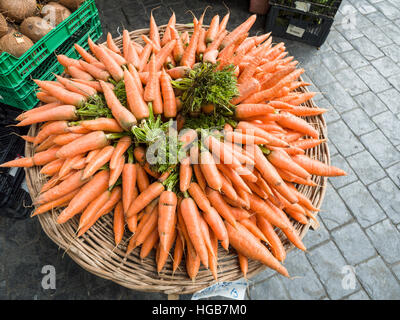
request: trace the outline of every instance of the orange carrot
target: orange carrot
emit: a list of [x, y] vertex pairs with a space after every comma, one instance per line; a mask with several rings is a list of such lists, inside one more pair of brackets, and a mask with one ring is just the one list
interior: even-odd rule
[[63, 206], [69, 203], [72, 198], [79, 192], [79, 188], [59, 198], [49, 202], [41, 205], [42, 206], [37, 207], [33, 214], [30, 216], [32, 217], [52, 210], [57, 207]]
[[167, 251], [167, 245], [171, 239], [175, 231], [176, 213], [177, 199], [176, 194], [172, 191], [166, 190], [161, 193], [159, 201], [159, 206], [158, 227], [160, 242], [161, 249]]
[[64, 159], [70, 157], [96, 149], [103, 148], [109, 144], [106, 134], [102, 131], [94, 131], [78, 138], [74, 141], [68, 144], [61, 147], [57, 153], [57, 157]]
[[84, 170], [83, 176], [83, 179], [86, 179], [95, 174], [97, 170], [98, 170], [104, 165], [109, 162], [115, 149], [113, 146], [105, 146], [96, 156], [92, 161], [88, 163]]
[[345, 171], [334, 166], [328, 165], [318, 160], [309, 158], [308, 156], [304, 155], [296, 155], [292, 157], [293, 161], [303, 168], [309, 172], [310, 174], [322, 176], [343, 176], [347, 174]]
[[113, 226], [115, 243], [117, 247], [121, 241], [123, 237], [124, 231], [124, 215], [123, 206], [121, 201], [119, 201], [115, 208], [114, 213]]
[[107, 202], [110, 198], [111, 193], [109, 190], [105, 190], [105, 191], [91, 201], [87, 205], [80, 217], [78, 229], [80, 229], [90, 221], [96, 214]]
[[230, 208], [222, 197], [220, 193], [207, 187], [206, 189], [206, 193], [207, 197], [212, 205], [223, 218], [227, 221], [234, 226], [236, 226], [236, 221], [230, 209]]
[[[125, 83], [127, 95], [127, 99], [129, 107], [136, 119], [140, 120], [149, 116], [149, 109], [145, 102], [143, 98], [142, 93], [138, 88], [138, 85], [131, 73], [125, 69], [124, 76]], [[140, 89], [142, 86], [140, 83]]]
[[120, 66], [114, 59], [114, 58], [110, 56], [109, 52], [106, 51], [103, 47], [95, 45], [93, 48], [95, 56], [105, 65], [107, 70], [111, 75], [114, 80], [118, 82], [119, 81], [123, 78], [123, 71]]
[[289, 277], [289, 275], [286, 269], [279, 262], [259, 240], [243, 226], [239, 223], [237, 224], [237, 228], [235, 228], [231, 225], [229, 223], [225, 222], [227, 230], [229, 235], [230, 243], [238, 252], [247, 257], [261, 262], [262, 263], [275, 270], [284, 276]]
[[180, 191], [183, 192], [187, 191], [191, 182], [193, 171], [191, 166], [189, 157], [187, 157], [181, 161], [180, 166], [179, 176], [180, 184]]
[[[94, 78], [98, 80], [108, 81], [110, 77], [110, 73], [97, 67], [93, 64], [90, 64], [86, 62], [81, 60], [80, 63], [83, 69], [88, 73]], [[89, 81], [91, 80], [89, 79], [83, 79]]]
[[90, 54], [82, 47], [79, 44], [75, 43], [74, 46], [77, 51], [86, 62], [91, 63], [95, 63], [99, 61]]
[[138, 213], [146, 207], [149, 203], [155, 199], [164, 191], [164, 187], [162, 183], [157, 182], [153, 182], [145, 191], [141, 192], [137, 198], [133, 200], [126, 214], [127, 219], [128, 218]]
[[109, 108], [110, 108], [115, 119], [117, 120], [121, 127], [127, 131], [130, 131], [133, 125], [135, 125], [137, 121], [133, 114], [125, 107], [121, 103], [116, 96], [112, 89], [109, 88], [104, 82], [100, 80], [100, 83], [103, 89], [104, 95]]
[[286, 252], [284, 247], [279, 237], [275, 231], [274, 230], [273, 226], [269, 223], [267, 219], [260, 215], [257, 215], [256, 220], [257, 218], [257, 225], [263, 233], [267, 239], [269, 243], [271, 250], [273, 254], [278, 260], [282, 262], [285, 260], [286, 256]]
[[99, 131], [99, 130], [118, 133], [119, 132], [123, 132], [123, 130], [116, 120], [111, 118], [105, 118], [101, 117], [91, 120], [84, 120], [80, 122], [81, 126], [88, 129], [92, 131]]
[[163, 102], [164, 108], [163, 106], [164, 116], [167, 118], [172, 118], [176, 117], [177, 111], [175, 96], [173, 88], [170, 81], [170, 78], [163, 68], [160, 79]]
[[108, 32], [107, 35], [107, 44], [108, 48], [118, 54], [121, 54], [121, 52], [117, 45], [115, 43], [110, 32]]
[[110, 165], [110, 169], [115, 169], [118, 161], [119, 161], [119, 159], [131, 145], [132, 144], [132, 140], [131, 137], [127, 136], [125, 136], [120, 139], [119, 140], [114, 150], [114, 152], [111, 157], [109, 167]]

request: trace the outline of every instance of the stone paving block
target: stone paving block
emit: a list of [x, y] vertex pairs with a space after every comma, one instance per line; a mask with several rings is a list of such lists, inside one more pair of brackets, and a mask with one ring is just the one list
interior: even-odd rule
[[335, 82], [330, 84], [322, 86], [317, 85], [324, 94], [325, 97], [339, 113], [347, 111], [357, 107], [357, 105], [347, 91], [337, 82]]
[[322, 61], [329, 70], [333, 73], [334, 73], [342, 69], [348, 69], [349, 67], [348, 65], [339, 54], [338, 55], [335, 51], [331, 50], [322, 55], [321, 58]]
[[388, 57], [384, 57], [378, 59], [371, 62], [374, 67], [385, 77], [389, 77], [396, 74], [400, 73], [400, 68], [393, 60]]
[[386, 1], [382, 1], [382, 2], [377, 3], [376, 2], [375, 7], [379, 10], [388, 18], [392, 20], [400, 18], [400, 10], [392, 4]]
[[369, 237], [382, 258], [389, 263], [395, 263], [400, 261], [400, 233], [392, 223], [387, 219], [366, 229], [366, 232]]
[[353, 218], [350, 213], [345, 204], [336, 191], [329, 182], [328, 184], [324, 200], [321, 209], [321, 211], [318, 215], [328, 230], [331, 230], [351, 221]]
[[393, 44], [382, 48], [381, 49], [385, 54], [387, 56], [393, 60], [394, 62], [399, 63], [400, 61], [400, 46], [396, 44]]
[[385, 55], [379, 50], [377, 46], [366, 37], [362, 37], [350, 41], [353, 46], [368, 60], [373, 60], [381, 57]]
[[354, 133], [358, 136], [359, 136], [372, 131], [376, 129], [377, 128], [375, 124], [370, 119], [366, 113], [367, 112], [364, 112], [362, 108], [359, 108], [346, 112], [342, 114], [342, 118]]
[[352, 265], [355, 265], [376, 255], [376, 251], [364, 232], [357, 223], [351, 223], [333, 231], [332, 235], [335, 242], [338, 247], [343, 254], [345, 259]]
[[391, 268], [398, 280], [400, 281], [400, 264], [396, 264], [398, 265], [391, 266], [393, 267]]
[[329, 139], [328, 142], [327, 140], [329, 150], [331, 157], [336, 155], [337, 153], [338, 155], [338, 151], [334, 144], [331, 143]]
[[356, 7], [360, 13], [364, 15], [368, 15], [369, 14], [377, 11], [378, 10], [367, 1], [362, 1], [364, 0], [357, 2], [357, 7]]
[[[328, 231], [325, 227], [322, 221], [318, 221], [320, 226], [317, 230], [312, 230], [311, 227], [306, 236], [303, 240], [303, 242], [307, 249], [308, 250], [322, 243], [330, 238], [329, 232]], [[318, 215], [317, 218], [319, 218]]]
[[377, 93], [391, 88], [391, 86], [389, 82], [383, 77], [381, 75], [373, 66], [367, 66], [356, 70], [356, 72], [360, 77], [368, 86], [373, 92]]
[[354, 215], [361, 226], [365, 228], [374, 224], [386, 218], [385, 214], [375, 201], [368, 191], [368, 189], [358, 181], [339, 189], [339, 193], [342, 198], [351, 211]]
[[394, 24], [389, 24], [387, 25], [381, 26], [382, 31], [398, 45], [400, 45], [400, 28]]
[[385, 33], [379, 29], [378, 29], [375, 25], [367, 28], [361, 28], [362, 33], [379, 48], [390, 44], [393, 43], [392, 39], [385, 35]]
[[398, 90], [400, 90], [400, 75], [398, 74], [396, 75], [394, 75], [388, 78], [389, 81], [393, 86], [394, 87]]
[[399, 188], [400, 188], [400, 163], [398, 163], [387, 169], [387, 172], [390, 177]]
[[[289, 293], [291, 299], [298, 300], [317, 300], [327, 295], [321, 283], [317, 277], [305, 255], [305, 253], [298, 250], [289, 253], [285, 265], [290, 275], [294, 279], [289, 279], [281, 277], [283, 283]], [[306, 238], [310, 235], [307, 233]]]
[[370, 299], [365, 291], [361, 290], [345, 298], [345, 300], [370, 300]]
[[390, 141], [390, 142], [396, 146], [400, 144], [400, 121], [392, 112], [388, 111], [387, 111], [373, 117], [373, 121], [377, 124], [378, 128], [379, 126], [383, 132]]
[[336, 155], [331, 157], [331, 164], [345, 171], [347, 174], [346, 176], [342, 176], [331, 178], [330, 177], [330, 181], [335, 188], [337, 189], [346, 185], [353, 182], [358, 180], [358, 178], [355, 173], [346, 160], [342, 155], [338, 154]]
[[394, 164], [400, 160], [400, 155], [399, 151], [395, 148], [383, 134], [380, 130], [376, 130], [372, 132], [364, 135], [361, 138], [362, 143], [366, 146], [367, 150], [371, 153], [384, 168], [386, 168]]
[[381, 113], [382, 112], [387, 110], [385, 103], [384, 103], [379, 99], [377, 95], [370, 91], [364, 93], [354, 97], [354, 98], [364, 111], [370, 116]]
[[329, 138], [335, 145], [341, 154], [346, 157], [359, 152], [365, 148], [363, 146], [342, 120], [338, 121], [330, 124], [328, 128], [329, 132]]
[[305, 73], [307, 74], [315, 85], [320, 88], [320, 87], [336, 81], [336, 80], [329, 70], [323, 65], [307, 68]]
[[356, 69], [361, 67], [369, 65], [369, 62], [356, 50], [353, 50], [342, 53], [341, 55], [345, 61], [349, 64], [352, 69]]
[[368, 151], [364, 151], [347, 158], [347, 160], [362, 182], [367, 185], [380, 179], [385, 177], [386, 173], [378, 163], [371, 155]]
[[369, 91], [369, 89], [366, 85], [357, 75], [353, 70], [349, 69], [345, 69], [338, 71], [335, 75], [336, 78], [350, 95], [352, 96], [360, 94]]
[[392, 23], [391, 19], [390, 21], [385, 15], [384, 16], [381, 12], [377, 11], [376, 12], [366, 15], [367, 18], [378, 27], [382, 26], [386, 24]]
[[393, 88], [389, 89], [389, 90], [379, 93], [378, 96], [392, 112], [396, 114], [400, 112], [400, 102], [399, 104], [400, 98], [400, 92]]
[[250, 284], [255, 284], [263, 281], [275, 275], [277, 275], [277, 272], [270, 268], [266, 267], [265, 270], [262, 271], [256, 275], [248, 279]]
[[347, 40], [351, 40], [359, 38], [365, 35], [357, 28], [352, 24], [355, 22], [351, 21], [348, 21], [348, 23], [345, 23], [338, 25], [335, 26], [335, 29], [341, 33]]
[[[103, 34], [109, 32], [111, 33], [113, 37], [117, 37], [121, 34], [118, 33], [118, 27], [121, 33], [123, 28], [123, 27], [127, 27], [129, 23], [126, 19], [124, 14], [121, 8], [117, 7], [118, 8], [109, 9], [102, 11], [100, 17], [101, 15], [101, 21], [103, 30]], [[130, 25], [132, 26], [132, 30], [134, 30], [134, 25]], [[104, 32], [104, 30], [108, 31]]]
[[266, 281], [262, 282], [250, 287], [250, 300], [286, 300], [290, 299], [286, 291], [280, 278], [283, 276], [276, 275]]
[[347, 262], [346, 262], [337, 248], [331, 240], [329, 242], [311, 250], [307, 257], [314, 269], [318, 274], [320, 280], [323, 284], [328, 294], [331, 299], [339, 299], [354, 292], [359, 289], [359, 284], [357, 284], [354, 289], [344, 289], [342, 285], [343, 276], [343, 267], [347, 266]]
[[350, 43], [350, 42], [345, 39], [339, 32], [335, 30], [331, 30], [326, 40], [328, 44], [332, 47], [332, 49], [339, 53], [345, 52], [353, 49], [353, 47]]
[[356, 267], [356, 275], [358, 279], [370, 297], [374, 300], [400, 300], [400, 286], [398, 282], [384, 263], [380, 257], [376, 257], [366, 262], [362, 263]]

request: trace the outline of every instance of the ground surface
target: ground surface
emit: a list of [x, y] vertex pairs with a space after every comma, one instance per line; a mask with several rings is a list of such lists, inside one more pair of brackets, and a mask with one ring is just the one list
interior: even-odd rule
[[[331, 179], [320, 215], [321, 227], [318, 231], [310, 231], [305, 238], [308, 253], [293, 251], [284, 264], [295, 279], [289, 281], [267, 270], [249, 281], [248, 299], [400, 299], [400, 81], [400, 2], [396, 0], [344, 0], [326, 42], [319, 50], [300, 43], [285, 41], [289, 50], [306, 70], [305, 79], [313, 83], [312, 90], [320, 93], [314, 99], [319, 106], [330, 109], [326, 116], [330, 139], [329, 143], [333, 164], [344, 169], [349, 173], [346, 177]], [[83, 270], [53, 244], [42, 231], [36, 218], [19, 221], [0, 218], [0, 299], [166, 299], [165, 295], [131, 291], [106, 280], [101, 279]], [[104, 32], [110, 31], [116, 37], [123, 26], [130, 30], [148, 27], [150, 9], [162, 5], [153, 13], [159, 25], [167, 23], [172, 8], [176, 13], [178, 22], [186, 23], [191, 21], [190, 8], [198, 17], [206, 5], [212, 5], [205, 22], [215, 13], [224, 15], [226, 10], [220, 1], [146, 0], [97, 0]], [[231, 10], [230, 30], [249, 16], [247, 1], [226, 1]], [[43, 275], [41, 271], [44, 265], [54, 265], [57, 273], [56, 290], [42, 290], [41, 283]], [[253, 34], [264, 31], [265, 17], [260, 16], [252, 30]]]

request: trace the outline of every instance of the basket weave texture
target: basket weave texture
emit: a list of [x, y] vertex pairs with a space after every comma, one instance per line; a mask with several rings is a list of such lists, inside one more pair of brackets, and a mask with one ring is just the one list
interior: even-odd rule
[[[57, 209], [38, 216], [39, 221], [45, 233], [77, 263], [86, 270], [100, 277], [111, 280], [125, 287], [139, 291], [154, 292], [159, 292], [167, 294], [191, 294], [215, 283], [210, 271], [201, 267], [194, 283], [186, 273], [184, 258], [176, 273], [172, 274], [172, 260], [170, 256], [161, 274], [157, 273], [154, 254], [154, 250], [142, 261], [139, 256], [140, 248], [136, 248], [129, 256], [125, 255], [126, 249], [129, 239], [127, 231], [119, 247], [115, 247], [114, 241], [112, 213], [101, 217], [82, 237], [77, 239], [76, 235], [79, 219], [76, 217], [61, 225], [56, 223], [56, 218], [63, 209]], [[243, 277], [239, 267], [236, 252], [232, 250], [227, 252], [219, 245], [218, 262], [218, 281], [234, 281]], [[327, 177], [312, 176], [312, 180], [317, 183], [318, 187], [313, 187], [301, 185], [298, 189], [311, 200], [315, 207], [320, 208], [325, 194], [327, 182]], [[42, 186], [48, 179], [40, 173], [40, 167], [26, 168], [26, 179], [32, 200], [36, 199]], [[330, 158], [327, 143], [322, 144], [307, 151], [307, 155], [330, 165]], [[327, 129], [326, 124], [322, 116], [305, 117], [308, 122], [313, 124], [318, 130], [321, 138], [327, 138]], [[255, 260], [249, 260], [248, 273], [249, 278], [264, 270], [265, 266]], [[149, 35], [149, 29], [141, 29], [129, 33], [131, 38], [137, 42], [143, 44], [142, 35]], [[291, 220], [302, 239], [305, 236], [311, 224], [303, 225]], [[291, 251], [294, 247], [283, 233], [279, 231], [279, 235], [287, 251]], [[25, 152], [25, 157], [32, 157], [35, 153], [32, 143], [26, 143]], [[193, 28], [186, 25], [176, 24], [177, 31], [193, 31]], [[32, 125], [29, 132], [29, 136], [35, 136], [38, 132], [38, 125]], [[122, 38], [114, 39], [117, 46], [122, 47]], [[311, 108], [316, 107], [310, 99], [305, 105]], [[159, 26], [160, 34], [165, 30], [165, 26]], [[299, 91], [306, 92], [306, 88], [300, 88]]]

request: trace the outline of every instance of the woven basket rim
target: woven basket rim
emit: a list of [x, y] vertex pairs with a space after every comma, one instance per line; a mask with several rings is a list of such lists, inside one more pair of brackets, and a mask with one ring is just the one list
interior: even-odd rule
[[[159, 292], [167, 294], [190, 294], [216, 283], [209, 271], [201, 268], [195, 282], [189, 279], [184, 268], [184, 257], [179, 270], [172, 276], [171, 271], [172, 261], [170, 256], [161, 274], [157, 274], [153, 252], [142, 262], [139, 256], [140, 249], [138, 247], [126, 258], [125, 251], [128, 240], [126, 232], [121, 246], [115, 248], [113, 235], [111, 214], [104, 216], [79, 239], [74, 238], [79, 219], [74, 218], [62, 225], [56, 224], [56, 218], [62, 209], [58, 209], [38, 216], [39, 221], [46, 235], [61, 248], [78, 264], [84, 269], [102, 278], [107, 279], [131, 289], [147, 292]], [[231, 250], [228, 254], [219, 246], [219, 260], [218, 281], [234, 281], [243, 277], [237, 262], [237, 254]], [[327, 177], [313, 177], [318, 187], [300, 186], [299, 190], [309, 198], [315, 207], [320, 208], [326, 191], [327, 183]], [[28, 188], [32, 199], [36, 198], [41, 187], [46, 181], [45, 177], [39, 173], [39, 167], [25, 168]], [[330, 165], [329, 145], [325, 142], [306, 153]], [[305, 117], [310, 122], [315, 124], [321, 138], [327, 138], [327, 128], [324, 118], [321, 116]], [[249, 260], [248, 279], [264, 270], [267, 267], [254, 260]], [[130, 31], [130, 38], [142, 44], [141, 34], [149, 35], [149, 28]], [[299, 234], [303, 239], [312, 224], [301, 225], [294, 223], [296, 229]], [[288, 252], [295, 248], [287, 239], [282, 232], [278, 232]], [[25, 148], [25, 156], [33, 156], [34, 152], [32, 144], [27, 142]], [[182, 24], [175, 24], [178, 31], [192, 31], [193, 27]], [[38, 125], [31, 125], [28, 135], [33, 136], [38, 132]], [[114, 39], [117, 46], [122, 47], [122, 37]], [[312, 108], [316, 107], [313, 101], [309, 100], [305, 105]], [[167, 25], [159, 26], [161, 36]], [[300, 88], [299, 91], [308, 92], [307, 88]]]

